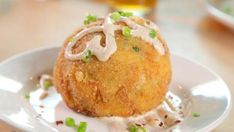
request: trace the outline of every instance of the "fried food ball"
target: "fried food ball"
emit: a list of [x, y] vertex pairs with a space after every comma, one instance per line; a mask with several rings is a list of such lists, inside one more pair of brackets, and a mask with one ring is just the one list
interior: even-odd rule
[[[117, 45], [117, 50], [106, 62], [99, 61], [94, 55], [90, 61], [85, 63], [81, 60], [74, 61], [64, 58], [65, 48], [71, 38], [83, 29], [79, 29], [75, 34], [68, 38], [60, 52], [55, 65], [53, 74], [54, 78], [54, 83], [57, 90], [61, 95], [67, 106], [77, 112], [90, 116], [100, 117], [103, 116], [121, 116], [126, 117], [141, 114], [150, 110], [158, 106], [164, 99], [171, 76], [171, 69], [169, 52], [165, 42], [161, 37], [160, 34], [157, 34], [158, 38], [166, 50], [164, 55], [160, 55], [152, 45], [142, 39], [135, 37], [131, 37], [127, 38], [123, 36], [121, 31], [115, 31], [115, 37]], [[96, 33], [91, 33], [78, 40], [73, 49], [74, 54], [83, 50], [85, 43], [98, 34], [102, 35], [102, 45], [105, 46], [104, 40], [105, 36], [101, 31]], [[99, 20], [87, 26], [89, 27], [102, 24], [104, 19], [99, 19]], [[145, 20], [135, 18], [134, 21], [140, 24]]]

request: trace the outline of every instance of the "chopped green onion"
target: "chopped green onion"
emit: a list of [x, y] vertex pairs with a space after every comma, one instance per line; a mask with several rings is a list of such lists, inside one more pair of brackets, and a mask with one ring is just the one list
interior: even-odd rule
[[136, 125], [132, 125], [127, 129], [131, 132], [138, 132], [138, 127]]
[[54, 85], [53, 84], [51, 80], [45, 80], [44, 83], [44, 88], [45, 90], [49, 90], [50, 87]]
[[151, 29], [149, 33], [149, 35], [151, 38], [155, 38], [157, 34], [157, 32], [153, 29]]
[[194, 117], [200, 117], [200, 114], [199, 113], [195, 113], [195, 112], [191, 115]]
[[128, 26], [124, 26], [122, 29], [122, 34], [126, 37], [131, 37], [131, 30]]
[[120, 20], [121, 16], [125, 17], [129, 17], [133, 16], [133, 13], [131, 12], [127, 12], [119, 11], [117, 12], [113, 12], [110, 17], [113, 21], [117, 21]]
[[135, 52], [139, 52], [140, 50], [140, 48], [136, 46], [133, 46], [132, 48]]
[[80, 124], [78, 125], [76, 124], [74, 119], [71, 117], [67, 117], [65, 120], [65, 125], [69, 127], [71, 127], [75, 129], [76, 129], [77, 132], [86, 132], [87, 126], [87, 122], [80, 122]]
[[30, 98], [30, 94], [25, 94], [24, 97], [24, 99], [29, 100]]
[[146, 130], [142, 125], [140, 128], [142, 132], [146, 132]]
[[118, 21], [121, 17], [121, 15], [117, 12], [113, 12], [110, 17], [113, 21]]
[[82, 58], [82, 61], [86, 63], [90, 62], [91, 58], [93, 54], [92, 54], [91, 50], [88, 50], [84, 55]]
[[97, 16], [93, 15], [89, 15], [85, 17], [87, 18], [84, 20], [84, 24], [87, 25], [91, 23], [92, 22], [96, 21], [97, 20]]
[[80, 122], [78, 129], [77, 127], [77, 132], [86, 132], [87, 126], [87, 122]]
[[76, 126], [75, 121], [72, 117], [67, 117], [65, 120], [65, 125], [69, 127], [75, 127]]
[[133, 13], [131, 12], [118, 11], [119, 14], [124, 17], [129, 17], [133, 16]]
[[128, 128], [129, 132], [146, 132], [146, 131], [145, 127], [141, 126], [138, 126], [134, 124], [130, 125]]

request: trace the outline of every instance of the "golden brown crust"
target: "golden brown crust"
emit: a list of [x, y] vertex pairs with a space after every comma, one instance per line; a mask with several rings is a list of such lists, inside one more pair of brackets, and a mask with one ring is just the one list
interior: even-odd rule
[[[69, 60], [64, 57], [64, 51], [69, 39], [65, 43], [58, 56], [54, 69], [54, 83], [57, 90], [62, 96], [67, 106], [76, 111], [91, 116], [129, 116], [143, 113], [159, 105], [164, 99], [171, 76], [171, 67], [168, 49], [165, 43], [159, 35], [160, 42], [162, 42], [166, 51], [166, 55], [159, 55], [152, 45], [139, 38], [132, 37], [130, 38], [125, 38], [120, 31], [116, 31], [117, 51], [105, 62], [99, 61], [94, 55], [89, 63], [85, 63], [79, 60], [77, 61], [73, 61]], [[101, 33], [94, 33], [86, 36], [79, 40], [74, 48], [75, 53], [82, 50], [82, 46], [96, 34], [103, 34]], [[131, 47], [136, 46], [140, 48], [140, 52], [135, 52]], [[101, 24], [103, 20], [99, 20]]]

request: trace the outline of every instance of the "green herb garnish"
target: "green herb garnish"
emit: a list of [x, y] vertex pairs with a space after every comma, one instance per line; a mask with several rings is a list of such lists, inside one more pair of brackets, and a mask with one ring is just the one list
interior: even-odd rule
[[129, 17], [133, 16], [133, 13], [131, 12], [118, 11], [119, 14], [124, 17]]
[[136, 125], [132, 125], [127, 129], [131, 132], [138, 132], [138, 127]]
[[110, 17], [113, 21], [117, 21], [120, 20], [121, 16], [124, 17], [129, 17], [133, 16], [133, 13], [131, 12], [127, 12], [120, 11], [116, 12], [113, 12], [110, 16]]
[[87, 18], [84, 20], [84, 24], [87, 25], [91, 23], [92, 22], [96, 21], [97, 20], [97, 16], [93, 15], [89, 15], [85, 17]]
[[151, 38], [155, 38], [157, 34], [157, 32], [153, 29], [151, 29], [149, 33], [149, 35]]
[[195, 112], [191, 115], [194, 117], [200, 117], [200, 114], [199, 113], [195, 113]]
[[121, 16], [119, 13], [120, 12], [113, 12], [110, 16], [110, 17], [113, 21], [117, 21], [120, 20]]
[[77, 127], [77, 132], [85, 132], [87, 128], [87, 122], [80, 122], [78, 129]]
[[128, 127], [128, 131], [131, 132], [146, 132], [146, 131], [145, 127], [141, 126], [138, 126], [134, 124], [132, 124]]
[[133, 46], [132, 48], [135, 52], [139, 52], [140, 50], [140, 48], [136, 46]]
[[146, 132], [146, 129], [145, 128], [141, 126], [140, 128], [142, 132]]
[[54, 85], [53, 84], [51, 80], [45, 80], [43, 86], [44, 84], [44, 89], [47, 90], [49, 90], [50, 87]]
[[65, 120], [65, 125], [69, 127], [71, 127], [75, 129], [76, 129], [77, 132], [86, 132], [87, 126], [87, 122], [80, 122], [80, 123], [78, 126], [75, 121], [72, 117], [67, 117]]
[[76, 127], [75, 120], [71, 117], [67, 117], [65, 120], [65, 125], [69, 127]]
[[29, 100], [30, 98], [30, 94], [29, 93], [24, 95], [24, 99]]
[[131, 30], [128, 26], [124, 26], [122, 29], [122, 34], [126, 37], [131, 37]]
[[88, 50], [84, 55], [82, 58], [82, 61], [86, 63], [90, 62], [91, 59], [93, 54], [92, 54], [91, 50]]

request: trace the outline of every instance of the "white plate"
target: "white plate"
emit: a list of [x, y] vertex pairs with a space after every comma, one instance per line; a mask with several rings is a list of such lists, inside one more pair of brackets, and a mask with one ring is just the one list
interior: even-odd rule
[[[205, 0], [206, 8], [208, 12], [213, 18], [227, 26], [234, 30], [234, 0]], [[232, 15], [225, 13], [225, 8], [231, 8], [232, 12]]]
[[[68, 131], [73, 130], [63, 125], [61, 126], [56, 126], [54, 122], [57, 120], [62, 120], [69, 116], [74, 117], [77, 122], [82, 121], [88, 121], [88, 131], [97, 132], [103, 132], [108, 131], [106, 124], [99, 120], [76, 113], [67, 108], [61, 100], [60, 96], [56, 92], [52, 90], [50, 96], [43, 102], [38, 101], [31, 96], [30, 102], [21, 98], [24, 94], [35, 89], [36, 77], [41, 74], [51, 72], [55, 60], [59, 50], [59, 48], [44, 48], [24, 53], [11, 58], [5, 61], [0, 64], [0, 119], [1, 119], [14, 126], [26, 131], [36, 131], [40, 132], [53, 131]], [[170, 87], [170, 91], [179, 96], [182, 100], [191, 102], [191, 106], [187, 106], [190, 112], [198, 112], [201, 116], [195, 119], [191, 114], [187, 114], [185, 120], [177, 125], [173, 129], [181, 131], [208, 131], [213, 129], [223, 121], [229, 113], [231, 105], [231, 98], [229, 90], [223, 80], [214, 73], [201, 65], [178, 56], [172, 54], [171, 58], [173, 67], [173, 78]], [[45, 107], [44, 112], [41, 117], [37, 117], [41, 110], [39, 103], [43, 103]], [[182, 88], [175, 87], [179, 84]], [[191, 98], [186, 98], [188, 96]]]

